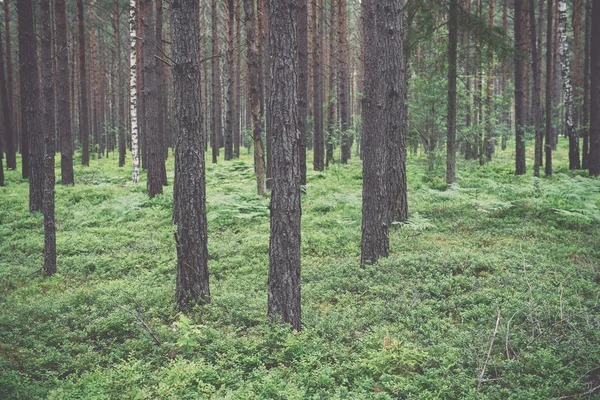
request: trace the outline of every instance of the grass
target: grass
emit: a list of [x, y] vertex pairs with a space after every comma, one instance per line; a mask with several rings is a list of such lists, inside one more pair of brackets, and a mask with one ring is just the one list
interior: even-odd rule
[[[207, 166], [207, 196], [212, 303], [183, 316], [173, 308], [176, 260], [171, 220], [172, 186], [155, 199], [147, 199], [144, 182], [134, 187], [130, 182], [130, 168], [118, 168], [116, 157], [92, 161], [90, 168], [77, 166], [75, 187], [56, 186], [58, 274], [50, 278], [42, 276], [43, 217], [28, 212], [28, 185], [15, 170], [6, 172], [7, 186], [0, 189], [0, 398], [16, 399], [203, 398], [261, 399], [411, 398], [432, 399], [531, 399], [581, 395], [600, 385], [600, 306], [600, 181], [566, 169], [566, 144], [562, 140], [556, 156], [556, 174], [551, 179], [513, 176], [512, 151], [499, 152], [493, 162], [484, 167], [460, 160], [457, 184], [445, 191], [443, 169], [426, 173], [427, 159], [410, 155], [408, 165], [410, 220], [391, 229], [391, 257], [364, 269], [359, 268], [362, 177], [359, 160], [318, 173], [309, 169], [306, 192], [303, 196], [302, 279], [303, 330], [299, 333], [265, 324], [269, 228], [268, 200], [256, 196], [251, 157]], [[487, 358], [499, 309], [499, 331]], [[167, 165], [170, 184], [173, 180], [172, 157]], [[487, 365], [482, 381], [478, 382], [483, 366]]]

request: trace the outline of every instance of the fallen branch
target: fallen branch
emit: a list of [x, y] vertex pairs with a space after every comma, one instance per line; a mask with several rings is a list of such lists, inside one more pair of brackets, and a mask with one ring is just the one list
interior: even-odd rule
[[477, 390], [479, 391], [482, 383], [483, 383], [484, 379], [483, 380], [484, 376], [486, 369], [486, 368], [491, 358], [494, 342], [496, 337], [498, 333], [498, 328], [500, 320], [501, 314], [501, 313], [500, 309], [497, 309], [497, 318], [494, 331], [492, 337], [488, 353], [478, 380]]

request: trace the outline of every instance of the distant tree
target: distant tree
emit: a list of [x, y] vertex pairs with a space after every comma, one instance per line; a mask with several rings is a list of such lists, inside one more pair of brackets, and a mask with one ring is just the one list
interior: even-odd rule
[[591, 117], [589, 165], [589, 169], [590, 175], [596, 176], [600, 175], [600, 0], [592, 0], [591, 43], [591, 94], [590, 111]]
[[314, 151], [313, 168], [317, 171], [323, 171], [324, 167], [324, 143], [323, 120], [323, 59], [324, 31], [325, 13], [323, 0], [319, 0], [318, 5], [316, 0], [311, 0], [312, 8], [311, 24], [313, 32], [313, 42], [312, 46], [313, 54], [313, 63], [312, 68], [313, 80], [314, 134]]
[[5, 136], [6, 140], [5, 144], [6, 160], [6, 165], [8, 169], [16, 169], [17, 132], [17, 126], [18, 122], [15, 117], [15, 109], [13, 101], [13, 78], [12, 69], [11, 46], [10, 21], [9, 4], [9, 0], [4, 0], [5, 33], [6, 43], [6, 74], [8, 101], [8, 105], [12, 128], [5, 131]]
[[82, 165], [89, 166], [89, 138], [90, 134], [89, 111], [88, 101], [89, 101], [87, 85], [88, 80], [87, 75], [86, 53], [85, 40], [84, 15], [83, 0], [77, 0], [78, 30], [79, 60], [79, 72], [80, 94], [80, 100], [81, 104], [80, 111], [80, 124], [82, 155]]
[[212, 124], [211, 128], [212, 132], [211, 138], [212, 154], [212, 162], [217, 163], [220, 151], [220, 145], [222, 138], [222, 118], [221, 97], [220, 56], [219, 52], [218, 29], [218, 17], [217, 0], [212, 0], [212, 9], [211, 13], [212, 17], [212, 31], [211, 35], [212, 47], [211, 67], [212, 71], [212, 87], [211, 118]]
[[515, 108], [516, 150], [516, 175], [526, 174], [524, 133], [525, 120], [524, 83], [524, 70], [525, 66], [524, 57], [526, 49], [526, 44], [524, 36], [524, 19], [523, 4], [522, 0], [516, 0], [514, 14], [514, 35], [516, 50], [515, 48], [514, 65]]
[[[4, 144], [1, 136], [0, 138], [0, 171], [0, 186], [4, 186], [4, 171], [2, 165], [3, 152], [6, 152], [7, 164], [7, 169], [14, 169], [15, 167], [11, 168], [9, 164], [9, 159], [12, 163], [11, 157], [15, 157], [15, 143], [14, 132], [12, 122], [12, 116], [10, 112], [9, 100], [7, 90], [6, 80], [4, 68], [4, 61], [2, 39], [0, 34], [0, 99], [2, 103], [2, 115], [4, 138]], [[16, 165], [16, 160], [12, 165]]]
[[245, 22], [247, 47], [247, 61], [249, 85], [250, 112], [252, 116], [254, 151], [255, 172], [256, 172], [258, 194], [261, 196], [266, 196], [266, 176], [264, 150], [262, 136], [262, 128], [263, 110], [260, 105], [260, 91], [263, 84], [261, 80], [263, 75], [260, 73], [261, 65], [261, 43], [256, 33], [257, 23], [255, 16], [253, 0], [244, 0]]
[[402, 118], [407, 118], [404, 112], [403, 39], [402, 27], [403, 11], [402, 3], [395, 0], [364, 0], [362, 3], [365, 27], [365, 89], [362, 114], [363, 128], [363, 187], [361, 265], [374, 263], [381, 257], [387, 257], [389, 250], [389, 226], [394, 219], [393, 198], [397, 193], [392, 189], [393, 180], [398, 180], [398, 175], [391, 172], [389, 164], [397, 164], [398, 153], [405, 151], [401, 146]]
[[553, 140], [552, 135], [552, 114], [553, 82], [553, 45], [552, 47], [553, 30], [552, 26], [553, 20], [553, 0], [548, 0], [547, 7], [546, 43], [546, 79], [545, 102], [545, 176], [549, 178], [552, 174], [552, 144]]
[[329, 71], [327, 97], [326, 101], [327, 105], [327, 136], [326, 143], [325, 166], [329, 168], [329, 164], [334, 162], [334, 142], [336, 134], [337, 120], [337, 90], [336, 79], [337, 61], [335, 53], [336, 49], [336, 26], [337, 16], [335, 2], [336, 0], [331, 0], [330, 6], [329, 31], [329, 46], [328, 57]]
[[337, 0], [338, 8], [338, 51], [339, 85], [339, 101], [341, 129], [341, 163], [346, 164], [351, 155], [351, 138], [349, 134], [350, 124], [350, 105], [349, 82], [350, 84], [349, 73], [347, 39], [347, 27], [346, 0]]
[[234, 41], [235, 7], [233, 0], [225, 0], [227, 18], [226, 21], [226, 42], [227, 64], [227, 76], [226, 99], [226, 112], [224, 136], [224, 160], [231, 160], [233, 156], [234, 120], [235, 106], [234, 88], [235, 72]]
[[41, 35], [41, 59], [44, 103], [43, 110], [43, 125], [42, 123], [44, 142], [44, 173], [43, 196], [44, 234], [44, 271], [46, 275], [53, 275], [56, 271], [56, 240], [54, 196], [55, 173], [54, 169], [55, 147], [55, 106], [52, 57], [52, 31], [50, 0], [40, 0], [40, 9], [42, 30]]
[[585, 17], [585, 28], [584, 51], [583, 93], [583, 99], [582, 134], [583, 138], [582, 159], [582, 169], [589, 169], [589, 135], [590, 113], [590, 65], [591, 51], [590, 47], [591, 39], [591, 0], [586, 0], [586, 4], [584, 9]]
[[448, 64], [448, 96], [447, 149], [446, 183], [451, 184], [455, 182], [456, 154], [456, 105], [457, 59], [458, 29], [458, 0], [450, 0], [449, 9], [449, 16], [448, 29], [449, 33]]
[[234, 122], [233, 133], [234, 137], [233, 142], [234, 140], [233, 158], [239, 158], [240, 154], [241, 132], [242, 102], [241, 91], [242, 93], [241, 80], [241, 48], [242, 50], [241, 41], [241, 9], [240, 0], [236, 0], [236, 12], [235, 16], [236, 30], [235, 39], [236, 37], [236, 44], [235, 46], [237, 50], [234, 52], [235, 64], [235, 103]]
[[69, 99], [70, 92], [69, 65], [68, 55], [69, 49], [67, 38], [67, 21], [65, 4], [65, 0], [55, 0], [56, 42], [56, 79], [57, 85], [56, 89], [57, 107], [57, 125], [60, 141], [61, 163], [61, 178], [62, 184], [69, 185], [74, 185], [73, 160], [73, 145], [71, 125], [71, 105]]
[[297, 49], [298, 69], [297, 81], [298, 89], [298, 118], [299, 140], [300, 178], [300, 184], [306, 185], [306, 155], [308, 103], [308, 9], [307, 0], [297, 0], [297, 29], [298, 51]]
[[205, 164], [204, 157], [205, 151], [202, 130], [202, 111], [200, 94], [199, 33], [199, 2], [195, 0], [177, 0], [171, 2], [172, 48], [175, 121], [175, 193], [179, 197], [176, 202], [177, 208], [174, 212], [180, 214], [175, 219], [177, 223], [177, 254], [178, 260], [176, 284], [176, 303], [180, 309], [186, 310], [190, 305], [204, 303], [210, 301], [208, 262], [205, 186]]
[[543, 137], [542, 133], [541, 120], [542, 114], [540, 92], [541, 94], [541, 69], [537, 67], [539, 62], [538, 53], [538, 46], [536, 26], [535, 7], [535, 0], [529, 0], [529, 12], [531, 49], [532, 55], [533, 88], [532, 93], [532, 109], [534, 122], [535, 136], [534, 163], [534, 176], [539, 178], [542, 164]]
[[118, 102], [116, 106], [116, 122], [119, 159], [118, 163], [119, 167], [123, 167], [125, 163], [126, 151], [126, 132], [125, 116], [121, 116], [124, 111], [124, 98], [122, 89], [124, 84], [123, 80], [121, 64], [121, 44], [120, 13], [119, 0], [114, 0], [113, 5], [113, 23], [115, 35], [116, 51], [117, 92]]
[[[24, 138], [22, 152], [28, 157], [29, 187], [29, 208], [30, 212], [42, 211], [43, 187], [43, 140], [40, 130], [40, 86], [38, 70], [38, 56], [36, 47], [36, 36], [33, 18], [33, 5], [31, 0], [17, 0], [17, 8], [19, 27], [18, 31], [19, 51], [19, 61], [21, 104], [22, 132]], [[23, 170], [27, 164], [24, 160]]]
[[273, 83], [268, 100], [268, 104], [273, 136], [272, 144], [273, 168], [271, 203], [268, 293], [268, 316], [270, 320], [291, 324], [295, 330], [301, 330], [300, 277], [301, 207], [300, 194], [300, 171], [298, 129], [297, 92], [297, 21], [296, 0], [271, 0], [269, 8], [269, 35], [270, 73]]

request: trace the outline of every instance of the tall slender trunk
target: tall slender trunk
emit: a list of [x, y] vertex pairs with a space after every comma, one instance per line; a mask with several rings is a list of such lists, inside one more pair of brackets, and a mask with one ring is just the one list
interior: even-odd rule
[[[311, 0], [312, 6], [312, 18], [311, 20], [313, 33], [313, 62], [312, 66], [313, 84], [314, 146], [313, 168], [317, 171], [323, 171], [324, 167], [324, 143], [323, 120], [323, 80], [322, 67], [323, 63], [324, 25], [325, 19], [324, 4], [324, 0]], [[319, 20], [317, 26], [317, 15], [319, 15]]]
[[349, 82], [348, 56], [347, 43], [347, 27], [346, 4], [346, 0], [337, 0], [338, 4], [338, 54], [339, 76], [340, 106], [341, 132], [342, 137], [341, 144], [341, 163], [345, 164], [349, 160], [351, 153], [351, 141], [348, 132], [350, 128], [349, 101], [349, 90], [348, 86]]
[[456, 104], [457, 58], [458, 30], [458, 0], [450, 0], [448, 34], [448, 90], [447, 143], [446, 182], [448, 185], [455, 183], [456, 153]]
[[13, 84], [12, 63], [11, 46], [10, 23], [9, 0], [4, 0], [6, 51], [6, 73], [8, 96], [9, 115], [11, 120], [12, 127], [9, 131], [5, 132], [5, 137], [7, 138], [5, 152], [6, 150], [6, 165], [8, 169], [16, 169], [16, 153], [18, 140], [17, 129], [17, 121], [14, 104], [13, 99]]
[[61, 180], [64, 185], [74, 185], [73, 160], [73, 146], [71, 122], [71, 104], [69, 100], [70, 90], [69, 70], [67, 30], [65, 0], [55, 0], [56, 22], [56, 33], [57, 55], [56, 65], [57, 97], [57, 110], [58, 122], [57, 126], [59, 133], [60, 141], [61, 163]]
[[85, 41], [84, 18], [83, 0], [77, 0], [78, 10], [78, 27], [79, 61], [79, 74], [81, 111], [80, 112], [80, 124], [82, 155], [82, 165], [89, 166], [89, 139], [90, 133], [88, 96], [87, 79], [87, 73], [86, 54]]
[[330, 4], [330, 19], [329, 24], [330, 28], [329, 37], [329, 72], [327, 101], [328, 109], [328, 128], [326, 144], [326, 157], [325, 166], [328, 167], [330, 163], [334, 163], [334, 144], [335, 132], [337, 123], [336, 118], [336, 92], [336, 58], [335, 54], [336, 32], [336, 8], [334, 4], [336, 0], [332, 0]]
[[116, 66], [117, 82], [116, 95], [118, 104], [115, 104], [115, 115], [118, 141], [119, 161], [119, 167], [123, 167], [125, 163], [126, 151], [125, 134], [126, 126], [124, 126], [124, 122], [125, 118], [120, 116], [124, 109], [123, 90], [123, 83], [121, 63], [121, 47], [120, 24], [119, 18], [120, 12], [118, 0], [114, 0], [113, 7], [113, 21], [115, 34], [116, 50]]
[[[503, 7], [502, 16], [503, 37], [506, 42], [508, 39], [508, 0], [503, 0]], [[501, 85], [502, 95], [506, 96], [508, 78], [509, 70], [509, 64], [507, 60], [502, 60], [502, 81]], [[501, 146], [502, 150], [505, 150], [507, 145], [507, 134], [504, 132], [507, 130], [503, 130], [501, 141]], [[511, 119], [510, 112], [504, 112], [503, 124], [508, 124], [509, 128], [511, 124]]]
[[137, 110], [138, 112], [137, 96], [138, 92], [137, 55], [137, 15], [136, 0], [130, 0], [130, 12], [129, 16], [130, 26], [130, 105], [131, 142], [132, 162], [132, 180], [133, 184], [139, 183], [140, 175], [140, 159], [139, 146], [138, 125]]
[[240, 155], [241, 127], [241, 26], [240, 22], [241, 18], [240, 3], [241, 0], [236, 0], [236, 11], [235, 15], [236, 31], [235, 37], [236, 39], [236, 43], [234, 55], [235, 61], [235, 82], [234, 89], [235, 97], [234, 123], [233, 130], [233, 157], [238, 159]]
[[585, 19], [584, 62], [583, 85], [583, 99], [582, 134], [583, 138], [582, 161], [582, 169], [589, 169], [589, 133], [590, 111], [590, 62], [591, 50], [590, 45], [591, 37], [591, 0], [587, 0], [586, 5], [584, 9]]
[[[486, 87], [486, 110], [487, 114], [486, 119], [486, 128], [485, 137], [483, 145], [483, 148], [485, 152], [485, 161], [491, 161], [494, 150], [494, 144], [492, 140], [494, 133], [495, 121], [493, 121], [493, 106], [492, 97], [494, 85], [494, 77], [495, 73], [494, 68], [494, 56], [492, 47], [488, 45], [487, 54], [487, 63], [486, 74], [487, 78]], [[489, 0], [489, 8], [488, 25], [492, 28], [494, 25], [494, 20], [495, 4], [494, 0]]]
[[[2, 152], [6, 152], [7, 166], [8, 169], [16, 169], [16, 155], [13, 121], [10, 109], [9, 99], [7, 91], [7, 85], [4, 67], [4, 60], [2, 38], [0, 34], [0, 96], [2, 104], [2, 117], [4, 136], [4, 148], [0, 150], [0, 162], [2, 158]], [[2, 181], [3, 179], [3, 170], [2, 172]], [[3, 167], [0, 164], [0, 169]], [[0, 137], [0, 144], [2, 141]]]
[[234, 93], [235, 66], [234, 53], [234, 22], [235, 15], [234, 0], [227, 0], [226, 3], [227, 18], [226, 23], [226, 42], [227, 64], [226, 110], [226, 115], [224, 135], [224, 160], [230, 160], [233, 158], [233, 134], [235, 100]]
[[526, 44], [524, 38], [524, 21], [523, 4], [522, 0], [515, 0], [514, 35], [516, 50], [514, 60], [515, 109], [515, 122], [516, 132], [515, 136], [516, 142], [516, 153], [515, 157], [516, 165], [516, 175], [526, 174], [524, 133], [525, 117], [524, 113], [525, 109], [524, 98], [524, 80], [523, 78], [525, 66], [524, 55], [526, 51]]
[[600, 0], [593, 0], [592, 5], [591, 36], [591, 93], [590, 112], [591, 116], [590, 123], [590, 141], [589, 164], [589, 169], [590, 175], [595, 176], [600, 175]]
[[306, 185], [306, 156], [308, 101], [308, 9], [307, 0], [296, 0], [297, 20], [297, 49], [298, 73], [297, 77], [298, 115], [299, 142], [300, 184]]
[[545, 176], [550, 177], [552, 174], [552, 113], [553, 85], [554, 77], [552, 42], [553, 32], [552, 22], [553, 24], [553, 0], [548, 0], [547, 9], [546, 43], [546, 86], [545, 109]]
[[212, 133], [211, 137], [212, 155], [212, 163], [216, 163], [219, 156], [220, 148], [220, 144], [222, 133], [222, 127], [221, 123], [222, 119], [221, 98], [220, 69], [220, 55], [218, 37], [218, 17], [217, 2], [216, 0], [212, 0], [212, 7], [211, 11], [212, 19], [212, 31], [211, 35], [212, 47], [211, 61], [212, 75]]
[[[156, 89], [158, 101], [157, 122], [158, 131], [157, 140], [158, 151], [163, 160], [168, 159], [168, 150], [169, 146], [168, 139], [168, 125], [167, 121], [168, 115], [168, 92], [167, 84], [168, 80], [165, 65], [161, 60], [164, 58], [163, 33], [163, 21], [164, 5], [163, 0], [156, 0], [156, 44], [155, 49], [156, 57]], [[160, 168], [161, 178], [161, 183], [167, 186], [166, 168]]]
[[541, 122], [542, 112], [540, 94], [541, 80], [540, 71], [538, 67], [538, 48], [535, 12], [535, 5], [534, 0], [529, 0], [530, 32], [532, 56], [533, 84], [532, 97], [532, 109], [534, 121], [535, 137], [534, 166], [534, 177], [540, 177], [540, 168], [542, 165], [542, 158], [543, 140]]
[[567, 11], [566, 0], [558, 0], [559, 4], [559, 49], [564, 92], [565, 96], [565, 118], [569, 140], [569, 169], [580, 169], [579, 144], [578, 134], [574, 124], [573, 113], [574, 108], [573, 101], [573, 90], [571, 76], [571, 69], [569, 55], [567, 32]]

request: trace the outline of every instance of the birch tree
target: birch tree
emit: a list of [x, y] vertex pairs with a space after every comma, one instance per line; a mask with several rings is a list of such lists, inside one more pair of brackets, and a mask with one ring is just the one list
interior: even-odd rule
[[130, 12], [129, 16], [130, 26], [130, 95], [131, 142], [132, 162], [132, 182], [135, 184], [139, 183], [140, 175], [139, 141], [138, 132], [137, 105], [137, 69], [136, 62], [137, 58], [136, 53], [137, 49], [136, 26], [136, 21], [137, 17], [136, 12], [136, 0], [130, 0]]

